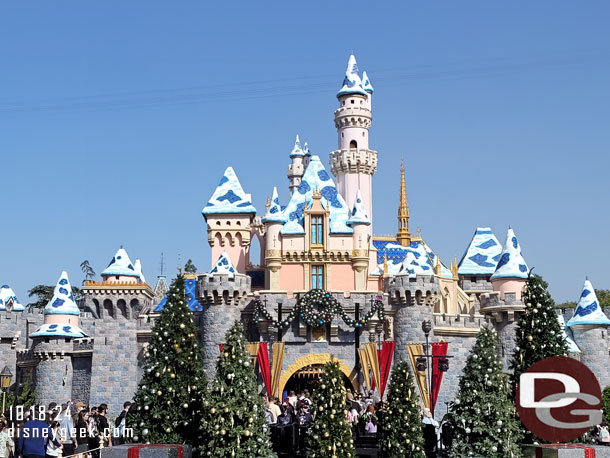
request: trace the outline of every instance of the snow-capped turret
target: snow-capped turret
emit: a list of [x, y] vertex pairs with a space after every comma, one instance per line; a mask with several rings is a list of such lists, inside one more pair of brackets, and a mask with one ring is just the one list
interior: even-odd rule
[[212, 214], [255, 214], [256, 210], [252, 203], [251, 195], [244, 192], [239, 180], [232, 167], [228, 167], [225, 171], [219, 183], [212, 196], [202, 211], [205, 217]]
[[510, 278], [527, 279], [529, 273], [529, 269], [521, 253], [521, 249], [518, 241], [512, 228], [508, 228], [506, 240], [494, 273], [491, 278], [492, 280], [504, 278]]
[[274, 187], [273, 190], [269, 207], [266, 213], [262, 219], [262, 223], [285, 223], [285, 218], [283, 214], [281, 206], [279, 202], [277, 187]]
[[610, 321], [604, 313], [601, 308], [594, 289], [590, 281], [586, 279], [578, 302], [574, 314], [567, 324], [568, 327], [584, 325], [601, 326], [610, 325]]
[[296, 157], [301, 157], [305, 155], [305, 153], [302, 147], [301, 146], [299, 135], [297, 134], [296, 136], [295, 143], [289, 157], [291, 158]]
[[371, 221], [366, 214], [360, 190], [358, 190], [356, 196], [355, 202], [349, 218], [348, 223], [353, 227], [358, 224], [370, 225]]
[[24, 311], [24, 306], [20, 303], [15, 294], [13, 290], [7, 285], [2, 285], [0, 288], [0, 310]]
[[[289, 187], [291, 195], [296, 191], [301, 182], [302, 177], [307, 166], [305, 162], [309, 163], [309, 157], [306, 158], [306, 151], [301, 146], [299, 136], [297, 133], [293, 148], [289, 156], [291, 158], [291, 162], [288, 167], [287, 175], [289, 182]], [[307, 153], [309, 153], [308, 149]]]
[[358, 68], [355, 56], [351, 54], [348, 60], [347, 68], [342, 87], [337, 94], [337, 97], [348, 95], [360, 95], [367, 96], [367, 93], [363, 87]]
[[131, 281], [139, 281], [140, 275], [131, 261], [126, 251], [123, 247], [120, 247], [112, 259], [107, 267], [101, 274], [103, 281], [115, 280], [120, 281], [129, 281], [131, 276]]
[[502, 247], [490, 228], [488, 227], [477, 227], [472, 239], [458, 265], [458, 275], [490, 275], [494, 274], [502, 253]]
[[227, 252], [223, 252], [218, 259], [209, 273], [213, 275], [214, 274], [225, 274], [232, 278], [233, 278], [236, 271]]
[[571, 335], [571, 330], [566, 328], [566, 323], [564, 318], [562, 314], [558, 312], [557, 317], [560, 327], [568, 345], [568, 349], [570, 353], [581, 353], [579, 348], [573, 339]]
[[44, 310], [44, 324], [31, 334], [30, 337], [69, 337], [78, 338], [87, 336], [79, 327], [79, 322], [80, 310], [74, 300], [73, 294], [67, 273], [63, 271], [60, 276], [51, 299]]
[[363, 71], [362, 79], [362, 83], [363, 89], [368, 93], [373, 95], [374, 89], [366, 72], [367, 71]]

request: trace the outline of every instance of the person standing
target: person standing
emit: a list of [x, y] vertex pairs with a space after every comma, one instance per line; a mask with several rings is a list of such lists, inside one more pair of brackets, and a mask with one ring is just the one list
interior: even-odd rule
[[108, 408], [106, 404], [102, 404], [97, 408], [98, 414], [97, 422], [98, 426], [98, 433], [102, 436], [104, 443], [104, 447], [108, 447], [112, 446], [112, 435], [110, 430], [109, 423], [107, 417]]
[[79, 454], [83, 454], [87, 452], [88, 448], [88, 442], [90, 438], [89, 414], [87, 409], [81, 409], [78, 414], [78, 416], [75, 424], [76, 432], [76, 443], [78, 444], [75, 451]]
[[127, 415], [131, 407], [132, 403], [128, 401], [123, 404], [123, 410], [120, 415], [116, 418], [115, 423], [115, 427], [118, 431], [118, 436], [117, 440], [118, 444], [125, 444], [125, 431], [127, 427]]
[[35, 413], [30, 420], [27, 421], [20, 432], [18, 442], [18, 454], [26, 458], [44, 458], [46, 454], [45, 446], [46, 438], [51, 435], [51, 430], [45, 421], [43, 421], [37, 418], [38, 409], [35, 409]]
[[54, 458], [58, 457], [62, 444], [60, 440], [59, 427], [59, 422], [54, 420], [50, 424], [51, 433], [45, 440], [46, 445], [45, 448], [45, 458]]
[[14, 449], [15, 445], [13, 440], [9, 433], [8, 425], [6, 421], [2, 420], [0, 423], [0, 458], [9, 458], [10, 454]]
[[59, 433], [62, 440], [62, 454], [66, 456], [70, 456], [74, 454], [76, 446], [77, 446], [74, 428], [74, 421], [70, 414], [71, 401], [66, 404], [62, 405], [62, 409], [56, 419], [59, 423]]

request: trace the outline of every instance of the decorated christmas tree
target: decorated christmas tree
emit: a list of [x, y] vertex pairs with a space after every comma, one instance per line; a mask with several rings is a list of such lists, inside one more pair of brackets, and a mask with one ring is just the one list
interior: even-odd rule
[[159, 317], [152, 328], [152, 335], [149, 346], [145, 349], [143, 375], [134, 398], [136, 406], [135, 410], [129, 413], [129, 425], [134, 428], [134, 437], [138, 442], [175, 444], [187, 443], [197, 447], [199, 422], [202, 412], [207, 383], [201, 357], [201, 350], [196, 337], [196, 330], [191, 312], [188, 308], [185, 293], [185, 283], [182, 276], [178, 276], [172, 283], [167, 295], [167, 301]]
[[381, 458], [425, 458], [420, 411], [417, 396], [408, 362], [401, 361], [393, 367], [388, 395], [389, 404], [387, 409], [380, 417], [381, 422], [378, 431], [380, 438], [379, 445]]
[[509, 379], [502, 371], [502, 365], [497, 352], [497, 335], [492, 328], [482, 327], [473, 349], [468, 358], [459, 383], [459, 390], [451, 407], [450, 424], [454, 432], [450, 457], [459, 458], [467, 457], [504, 458], [514, 458], [522, 456], [520, 449], [521, 429], [510, 395]]
[[515, 348], [510, 367], [513, 371], [512, 380], [512, 389], [514, 394], [518, 383], [520, 375], [536, 362], [544, 358], [552, 356], [566, 356], [568, 348], [558, 320], [554, 302], [547, 289], [549, 284], [540, 276], [531, 274], [528, 279], [522, 298], [525, 308], [524, 312], [520, 315], [515, 336]]
[[347, 422], [347, 407], [346, 392], [338, 361], [333, 360], [325, 364], [324, 369], [319, 381], [319, 388], [315, 392], [312, 412], [315, 417], [307, 433], [305, 446], [307, 458], [355, 458], [355, 451], [350, 427]]
[[275, 453], [272, 451], [268, 428], [265, 418], [265, 408], [262, 397], [258, 392], [256, 379], [250, 355], [246, 350], [246, 342], [243, 325], [238, 320], [229, 330], [216, 366], [216, 374], [206, 404], [201, 430], [203, 456], [218, 458], [260, 458], [275, 457]]

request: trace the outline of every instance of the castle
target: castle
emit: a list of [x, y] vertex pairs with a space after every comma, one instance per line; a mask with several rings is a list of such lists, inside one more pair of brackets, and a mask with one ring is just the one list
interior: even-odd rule
[[[448, 341], [448, 355], [453, 356], [449, 370], [444, 376], [437, 405], [437, 416], [444, 414], [443, 403], [452, 399], [465, 361], [481, 325], [488, 322], [496, 328], [505, 365], [513, 352], [516, 321], [524, 306], [520, 296], [529, 271], [513, 229], [509, 228], [502, 246], [490, 228], [477, 228], [460, 261], [445, 263], [421, 237], [410, 232], [405, 169], [401, 166], [396, 237], [376, 236], [373, 231], [373, 177], [377, 169], [379, 153], [368, 146], [372, 117], [373, 86], [365, 71], [360, 74], [354, 55], [350, 55], [334, 118], [339, 147], [329, 155], [330, 172], [298, 137], [289, 155], [287, 194], [281, 193], [274, 186], [264, 212], [258, 217], [250, 195], [244, 191], [233, 168], [228, 167], [203, 210], [212, 259], [210, 272], [186, 276], [188, 303], [200, 333], [206, 371], [211, 377], [224, 335], [235, 320], [244, 321], [250, 342], [284, 343], [280, 360], [274, 362], [276, 386], [280, 393], [302, 380], [313, 379], [331, 355], [338, 359], [347, 382], [358, 390], [364, 380], [358, 364], [358, 347], [365, 342], [395, 341], [394, 360], [409, 358], [406, 344], [423, 342], [422, 320], [432, 322], [431, 341]], [[18, 387], [29, 381], [35, 385], [42, 403], [59, 402], [74, 398], [93, 404], [107, 402], [116, 414], [122, 402], [132, 397], [140, 377], [143, 356], [154, 321], [163, 308], [167, 287], [164, 276], [159, 277], [154, 288], [147, 283], [138, 259], [134, 264], [121, 247], [101, 275], [101, 281], [88, 281], [83, 288], [84, 302], [75, 303], [67, 273], [61, 273], [52, 299], [43, 311], [25, 311], [8, 285], [0, 288], [0, 354], [14, 374]], [[586, 282], [578, 307], [560, 315], [572, 354], [593, 369], [603, 386], [610, 384], [606, 330], [610, 322], [598, 305], [592, 286]], [[318, 326], [293, 313], [300, 298], [315, 289], [328, 291], [343, 312]], [[383, 319], [374, 314], [369, 320], [359, 321], [377, 300], [383, 304]], [[254, 237], [261, 245], [260, 259], [251, 259], [250, 250]]]

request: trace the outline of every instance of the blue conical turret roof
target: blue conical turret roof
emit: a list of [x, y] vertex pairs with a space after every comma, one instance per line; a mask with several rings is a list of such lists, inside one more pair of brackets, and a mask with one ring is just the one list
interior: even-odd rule
[[301, 157], [305, 156], [305, 152], [302, 147], [300, 141], [299, 135], [297, 134], [296, 136], [295, 143], [289, 157], [291, 158], [296, 157]]
[[578, 302], [574, 314], [567, 324], [568, 327], [580, 325], [610, 325], [610, 321], [604, 313], [601, 308], [594, 289], [590, 281], [586, 279]]
[[142, 272], [138, 273], [134, 265], [131, 261], [125, 249], [122, 246], [116, 253], [113, 257], [106, 269], [100, 274], [104, 276], [109, 275], [107, 276], [114, 275], [140, 277], [141, 273]]
[[44, 309], [44, 314], [47, 315], [53, 314], [60, 315], [73, 315], [80, 316], [80, 310], [75, 302], [73, 294], [67, 273], [63, 271], [60, 276], [54, 291], [53, 297], [52, 298]]
[[337, 94], [337, 97], [354, 94], [362, 95], [367, 96], [367, 93], [363, 87], [361, 79], [358, 72], [358, 68], [355, 56], [352, 53], [349, 58], [345, 76], [342, 87]]
[[284, 223], [286, 220], [279, 202], [278, 192], [276, 187], [274, 187], [273, 190], [270, 205], [265, 215], [262, 219], [263, 223], [271, 222], [275, 222]]
[[569, 353], [582, 353], [572, 337], [572, 333], [570, 329], [566, 329], [566, 325], [565, 320], [562, 314], [558, 312], [557, 317], [562, 333], [566, 340], [568, 347]]
[[458, 265], [458, 275], [492, 275], [495, 271], [502, 252], [502, 246], [489, 227], [478, 227], [475, 232], [471, 241]]
[[348, 223], [353, 226], [356, 224], [361, 224], [370, 225], [371, 221], [366, 214], [361, 194], [360, 189], [358, 189], [355, 200], [354, 205]]
[[209, 273], [212, 274], [228, 274], [230, 278], [233, 278], [236, 271], [227, 253], [223, 251]]
[[142, 271], [142, 268], [140, 259], [139, 258], [135, 260], [134, 267], [134, 268], [136, 272], [139, 276], [140, 282], [145, 283], [146, 281]]
[[225, 170], [224, 174], [212, 196], [202, 211], [203, 215], [214, 214], [247, 214], [256, 213], [256, 209], [252, 204], [252, 199], [250, 194], [245, 193], [232, 167], [229, 167]]
[[374, 89], [366, 72], [367, 71], [364, 71], [362, 77], [362, 83], [363, 89], [368, 93], [373, 95]]
[[491, 279], [509, 278], [521, 278], [526, 279], [529, 273], [529, 269], [521, 253], [521, 249], [518, 241], [513, 229], [509, 227], [507, 234], [506, 241], [501, 254], [495, 271], [491, 277]]
[[0, 288], [0, 310], [6, 310], [7, 306], [12, 307], [12, 311], [24, 311], [24, 306], [20, 303], [15, 294], [13, 290], [7, 285], [2, 285]]

